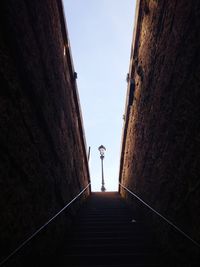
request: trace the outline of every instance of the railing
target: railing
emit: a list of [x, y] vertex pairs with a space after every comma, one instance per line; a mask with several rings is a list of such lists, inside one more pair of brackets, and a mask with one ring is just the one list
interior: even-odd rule
[[81, 195], [85, 192], [90, 185], [90, 182], [82, 191], [67, 204], [57, 213], [43, 225], [37, 230], [28, 238], [23, 242], [11, 253], [3, 260], [0, 262], [0, 266], [2, 266], [12, 257], [20, 250], [29, 242], [39, 233], [46, 227], [57, 217], [68, 207]]
[[139, 197], [134, 193], [126, 187], [124, 186], [120, 183], [119, 184], [120, 186], [136, 198], [143, 204], [156, 214], [160, 217], [170, 225], [174, 228], [180, 233], [195, 244], [197, 246], [200, 248], [200, 244], [193, 239], [187, 234], [178, 227], [173, 223], [169, 220], [154, 209]]

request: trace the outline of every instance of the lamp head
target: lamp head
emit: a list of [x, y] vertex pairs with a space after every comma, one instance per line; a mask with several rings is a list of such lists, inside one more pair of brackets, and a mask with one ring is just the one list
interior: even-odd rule
[[100, 145], [98, 149], [100, 153], [100, 157], [104, 157], [104, 152], [105, 154], [106, 149], [102, 144], [101, 147]]

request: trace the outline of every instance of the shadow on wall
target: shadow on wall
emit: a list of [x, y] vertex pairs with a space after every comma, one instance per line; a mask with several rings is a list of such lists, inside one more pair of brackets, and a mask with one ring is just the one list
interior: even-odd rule
[[[200, 3], [194, 3], [186, 1], [148, 1], [140, 0], [138, 4], [137, 22], [133, 40], [129, 77], [135, 81], [135, 100], [131, 107], [127, 101], [120, 170], [120, 180], [123, 184], [171, 221], [178, 226], [194, 240], [200, 243], [200, 214], [196, 211], [200, 210], [200, 189], [199, 185], [200, 165], [200, 140], [199, 136], [200, 130], [199, 116], [200, 112], [199, 102], [200, 98], [199, 82], [200, 62], [199, 50], [200, 40], [200, 19], [199, 15], [200, 9]], [[158, 238], [165, 248], [170, 250], [173, 254], [174, 259], [183, 259], [183, 255], [194, 256], [195, 250], [198, 257], [200, 251], [188, 243], [164, 224], [155, 216], [150, 216], [154, 229], [156, 229]], [[131, 197], [124, 192], [123, 196], [128, 199]], [[128, 100], [130, 92], [129, 87], [127, 95]], [[148, 5], [148, 12], [145, 11]]]
[[[0, 43], [0, 81], [1, 85], [0, 102], [0, 123], [1, 127], [0, 136], [1, 157], [0, 166], [1, 175], [0, 180], [0, 207], [1, 219], [0, 223], [1, 241], [1, 260], [5, 257], [54, 215], [90, 182], [84, 139], [84, 135], [77, 89], [69, 47], [63, 56], [63, 48], [68, 41], [61, 1], [30, 2], [8, 0], [0, 2], [0, 30], [1, 34]], [[79, 205], [61, 216], [49, 228], [40, 235], [40, 242], [35, 245], [34, 252], [39, 255], [45, 251], [53, 251], [62, 241], [64, 234], [71, 222], [71, 217], [75, 212]], [[88, 189], [85, 197], [90, 193]]]

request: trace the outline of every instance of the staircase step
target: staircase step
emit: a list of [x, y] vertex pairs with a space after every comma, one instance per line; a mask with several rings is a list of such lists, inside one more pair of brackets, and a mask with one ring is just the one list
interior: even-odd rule
[[108, 218], [113, 219], [117, 218], [119, 220], [126, 220], [133, 219], [135, 216], [133, 214], [129, 213], [123, 213], [119, 211], [116, 213], [111, 212], [109, 213], [103, 213], [105, 212], [99, 213], [85, 213], [81, 215], [79, 213], [78, 219], [88, 220], [92, 219], [96, 217], [100, 219], [103, 218]]
[[92, 222], [88, 223], [84, 223], [80, 224], [81, 223], [76, 224], [74, 227], [80, 231], [93, 231], [97, 230], [104, 231], [116, 230], [125, 229], [123, 230], [130, 231], [141, 232], [145, 233], [149, 232], [148, 230], [142, 227], [141, 226], [140, 224], [128, 222], [121, 223], [115, 222], [111, 223], [110, 221], [109, 223], [103, 222]]
[[[122, 221], [122, 220], [120, 220], [122, 217], [122, 216], [92, 216], [94, 217], [90, 217], [84, 218], [82, 217], [79, 222], [84, 222], [82, 223], [89, 221], [92, 223], [94, 222], [96, 223], [100, 222], [98, 223], [117, 223], [118, 221]], [[132, 222], [132, 220], [136, 220], [137, 221], [135, 218], [131, 217], [127, 217], [123, 216], [123, 219], [124, 224], [125, 222], [129, 223], [127, 222]], [[75, 223], [76, 225], [76, 220]]]
[[137, 238], [143, 239], [147, 239], [148, 236], [144, 234], [128, 231], [127, 232], [125, 228], [123, 231], [100, 231], [84, 232], [82, 231], [78, 232], [78, 231], [72, 234], [72, 238], [87, 238], [85, 239], [92, 238], [114, 238], [112, 239], [119, 238], [127, 238], [131, 240], [133, 239], [133, 240]]
[[[133, 264], [135, 265], [129, 264], [124, 264], [124, 263], [120, 265], [113, 264], [115, 265], [111, 264], [110, 263], [109, 267], [162, 267], [162, 265], [158, 264]], [[88, 267], [88, 265], [81, 265], [83, 264], [79, 265], [80, 264], [76, 265], [72, 264], [74, 265], [61, 265], [57, 266], [57, 264], [56, 267]], [[104, 264], [106, 265], [96, 265], [96, 264], [92, 266], [97, 267], [108, 267], [108, 265]], [[54, 267], [55, 267], [55, 266], [51, 266]], [[191, 267], [193, 267], [192, 265]], [[197, 265], [196, 267], [198, 267]]]
[[78, 255], [77, 254], [71, 255], [65, 255], [63, 259], [65, 261], [75, 265], [84, 263], [86, 265], [91, 266], [95, 266], [96, 263], [101, 264], [105, 264], [105, 266], [111, 266], [114, 264], [118, 264], [129, 263], [133, 263], [132, 267], [135, 264], [145, 264], [149, 263], [154, 264], [158, 264], [158, 260], [156, 260], [155, 256], [150, 253], [127, 253], [121, 254], [117, 253], [107, 254], [103, 254], [91, 255], [89, 252], [88, 254]]
[[134, 215], [129, 209], [118, 193], [93, 193], [83, 208], [76, 219], [71, 232], [66, 239], [67, 243], [62, 249], [62, 256], [56, 267], [87, 267], [91, 266], [96, 267], [132, 267], [159, 266], [159, 251], [149, 230], [140, 220], [137, 220], [137, 214]]
[[70, 246], [70, 245], [64, 248], [64, 253], [68, 254], [72, 254], [72, 252], [76, 251], [77, 254], [86, 253], [90, 252], [92, 254], [98, 254], [99, 252], [104, 253], [137, 253], [141, 252], [145, 253], [150, 252], [148, 253], [153, 253], [159, 250], [158, 249], [156, 246], [152, 245], [147, 245], [138, 243], [136, 244], [132, 244], [130, 247], [130, 244], [120, 244], [120, 247], [118, 243], [106, 244], [95, 244], [91, 245], [86, 243], [84, 246], [80, 246], [82, 245], [78, 243], [76, 245]]
[[133, 239], [135, 240], [130, 240], [130, 238], [128, 237], [112, 237], [108, 238], [103, 237], [85, 238], [80, 238], [80, 237], [78, 238], [68, 239], [68, 241], [71, 245], [75, 245], [79, 244], [83, 246], [85, 245], [83, 244], [87, 244], [91, 246], [96, 245], [103, 245], [107, 244], [112, 245], [116, 243], [118, 243], [119, 247], [123, 244], [125, 244], [131, 246], [135, 244], [142, 245], [152, 245], [152, 242], [143, 238], [139, 237]]

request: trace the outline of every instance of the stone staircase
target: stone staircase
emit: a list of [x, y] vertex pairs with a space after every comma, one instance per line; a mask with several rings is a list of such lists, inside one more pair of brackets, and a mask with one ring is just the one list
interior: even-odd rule
[[118, 192], [106, 192], [102, 193], [92, 193], [91, 195], [77, 217], [70, 235], [67, 240], [67, 245], [63, 247], [62, 255], [59, 259], [58, 267], [84, 267], [88, 266], [101, 267], [105, 266], [109, 267], [148, 266], [161, 266], [159, 263], [159, 251], [154, 240], [152, 235], [142, 222], [132, 215], [132, 213], [124, 201], [120, 196]]

